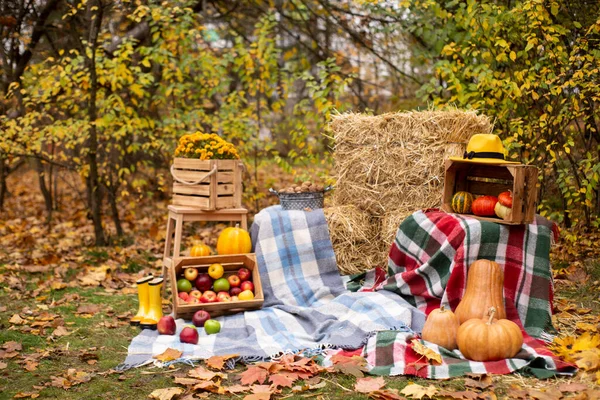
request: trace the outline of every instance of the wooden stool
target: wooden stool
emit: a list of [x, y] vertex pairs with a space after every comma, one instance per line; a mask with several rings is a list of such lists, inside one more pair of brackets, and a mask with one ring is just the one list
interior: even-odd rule
[[[183, 223], [186, 222], [212, 221], [229, 222], [238, 222], [243, 229], [247, 230], [247, 208], [224, 209], [211, 211], [206, 211], [188, 206], [170, 205], [168, 207], [168, 218], [165, 245], [163, 259], [162, 276], [166, 277], [167, 268], [170, 268], [173, 264], [173, 260], [180, 257], [180, 250], [182, 237]], [[163, 290], [167, 286], [163, 284]]]

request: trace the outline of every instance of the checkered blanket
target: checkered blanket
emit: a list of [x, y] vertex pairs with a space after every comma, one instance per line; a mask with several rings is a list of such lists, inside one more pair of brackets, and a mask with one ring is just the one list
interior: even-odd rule
[[[268, 359], [281, 353], [303, 351], [314, 354], [325, 348], [360, 348], [374, 332], [383, 330], [410, 331], [411, 327], [421, 329], [425, 316], [394, 293], [384, 291], [376, 292], [350, 292], [346, 290], [337, 269], [325, 219], [322, 210], [309, 212], [297, 211], [283, 211], [279, 205], [262, 210], [256, 217], [251, 232], [260, 271], [265, 300], [263, 309], [229, 316], [217, 317], [221, 324], [221, 332], [216, 335], [206, 335], [201, 329], [198, 345], [180, 343], [178, 336], [158, 335], [156, 331], [144, 330], [130, 344], [127, 358], [121, 369], [145, 363], [168, 348], [183, 350], [183, 360], [204, 359], [214, 355], [238, 354], [245, 361]], [[177, 333], [183, 328], [185, 321], [179, 319], [177, 323]]]
[[458, 351], [450, 352], [432, 345], [443, 356], [443, 365], [431, 366], [412, 350], [409, 339], [413, 337], [411, 333], [381, 332], [370, 338], [363, 352], [373, 373], [389, 375], [410, 374], [431, 378], [446, 378], [461, 375], [467, 372], [507, 373], [526, 367], [538, 375], [573, 372], [572, 366], [552, 356], [543, 343], [530, 336], [540, 337], [546, 328], [551, 327], [551, 307], [553, 290], [549, 260], [549, 251], [553, 236], [553, 228], [550, 222], [538, 216], [531, 225], [510, 226], [486, 222], [433, 210], [416, 212], [401, 224], [389, 253], [387, 274], [381, 269], [374, 270], [361, 277], [362, 286], [359, 291], [391, 291], [398, 294], [409, 303], [426, 314], [444, 304], [454, 310], [460, 301], [466, 286], [467, 266], [479, 259], [494, 260], [504, 267], [504, 292], [507, 317], [522, 327], [526, 333], [522, 351], [513, 359], [494, 362], [471, 362], [463, 358]]

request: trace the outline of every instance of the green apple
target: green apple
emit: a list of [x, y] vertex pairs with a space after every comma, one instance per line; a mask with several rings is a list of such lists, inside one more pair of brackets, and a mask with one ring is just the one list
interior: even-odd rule
[[220, 332], [221, 327], [220, 323], [216, 320], [212, 319], [208, 319], [210, 320], [205, 321], [204, 326], [205, 332], [210, 335], [211, 334], [215, 334]]
[[182, 278], [177, 281], [177, 288], [178, 292], [190, 292], [192, 289], [192, 285], [190, 281], [184, 278]]
[[213, 284], [214, 291], [218, 293], [219, 292], [223, 291], [228, 292], [230, 288], [230, 285], [229, 281], [225, 278], [220, 278], [216, 280], [215, 280]]

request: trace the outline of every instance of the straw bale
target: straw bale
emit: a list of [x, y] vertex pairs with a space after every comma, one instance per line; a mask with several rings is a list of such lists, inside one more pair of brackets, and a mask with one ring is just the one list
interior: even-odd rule
[[434, 111], [391, 113], [375, 116], [352, 113], [340, 114], [333, 117], [331, 125], [335, 141], [334, 154], [337, 176], [336, 190], [333, 195], [333, 205], [353, 204], [375, 216], [382, 216], [389, 212], [407, 209], [416, 210], [425, 207], [433, 206], [431, 199], [437, 196], [439, 202], [443, 185], [444, 171], [444, 158], [462, 154], [469, 138], [475, 133], [489, 133], [492, 127], [489, 118], [470, 112], [452, 110], [448, 111]]
[[376, 220], [372, 218], [366, 213], [351, 205], [346, 205], [337, 207], [329, 207], [324, 209], [325, 216], [327, 221], [331, 240], [336, 257], [338, 268], [342, 274], [354, 274], [368, 270], [380, 264], [384, 258], [378, 248], [379, 243], [378, 241], [379, 227]]

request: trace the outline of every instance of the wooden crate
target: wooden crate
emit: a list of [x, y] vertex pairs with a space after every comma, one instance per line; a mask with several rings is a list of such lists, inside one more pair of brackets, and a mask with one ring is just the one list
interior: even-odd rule
[[242, 207], [242, 177], [243, 163], [238, 160], [201, 160], [175, 157], [171, 170], [174, 179], [173, 188], [172, 203], [175, 205], [197, 207], [203, 210], [212, 210]]
[[[224, 255], [199, 257], [184, 257], [176, 259], [173, 266], [169, 268], [169, 277], [171, 282], [174, 317], [190, 320], [195, 312], [202, 309], [207, 311], [212, 317], [257, 309], [261, 308], [264, 302], [264, 298], [258, 266], [255, 254]], [[190, 304], [180, 304], [178, 300], [177, 281], [185, 268], [193, 267], [197, 268], [200, 273], [207, 273], [209, 265], [216, 263], [222, 264], [225, 272], [224, 277], [231, 275], [238, 271], [242, 267], [246, 267], [251, 271], [254, 288], [255, 298], [251, 300], [212, 303]]]
[[468, 191], [476, 197], [480, 195], [490, 195], [497, 196], [504, 191], [512, 190], [513, 204], [511, 215], [505, 220], [495, 217], [481, 217], [470, 214], [464, 214], [481, 220], [511, 225], [528, 224], [533, 222], [535, 215], [537, 196], [538, 169], [534, 166], [515, 164], [489, 165], [463, 161], [445, 160], [445, 176], [442, 209], [447, 212], [453, 213], [451, 205], [453, 195], [458, 191]]

